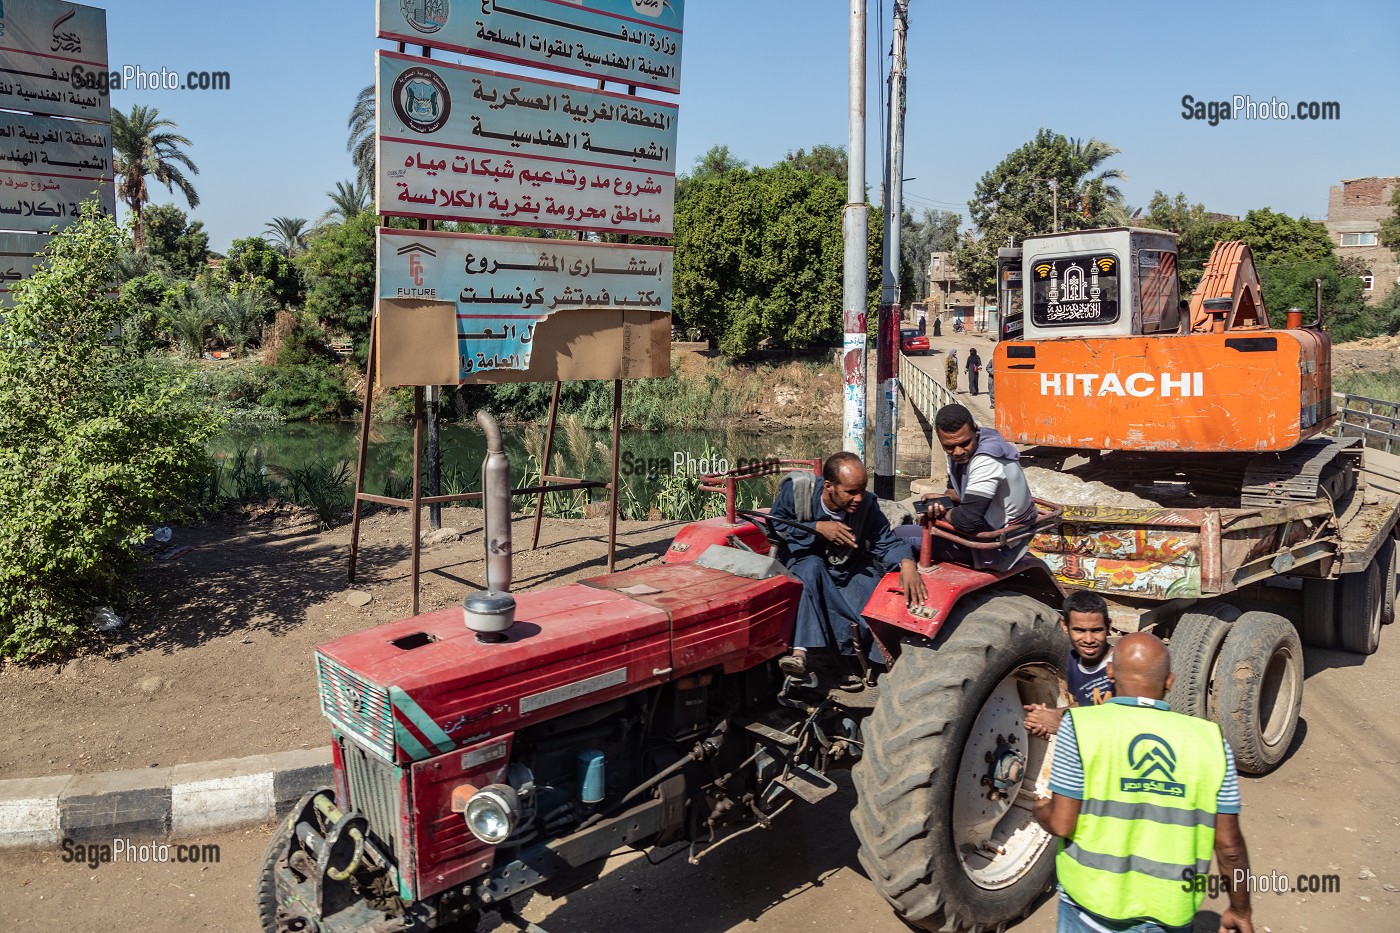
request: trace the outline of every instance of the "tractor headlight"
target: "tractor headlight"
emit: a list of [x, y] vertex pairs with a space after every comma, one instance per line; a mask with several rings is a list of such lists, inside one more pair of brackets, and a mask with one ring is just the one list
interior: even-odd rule
[[511, 836], [519, 824], [521, 811], [516, 791], [510, 786], [503, 784], [495, 784], [485, 787], [470, 797], [465, 810], [465, 822], [470, 831], [481, 841], [494, 845], [499, 844]]

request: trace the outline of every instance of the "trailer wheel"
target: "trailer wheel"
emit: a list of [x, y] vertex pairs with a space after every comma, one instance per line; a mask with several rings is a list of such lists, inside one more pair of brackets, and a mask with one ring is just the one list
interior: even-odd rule
[[1394, 622], [1397, 596], [1397, 551], [1395, 539], [1387, 536], [1377, 556], [1377, 562], [1381, 569], [1382, 577], [1382, 625], [1388, 625]]
[[1338, 645], [1342, 650], [1364, 655], [1371, 655], [1377, 650], [1384, 613], [1384, 591], [1380, 563], [1375, 559], [1365, 570], [1343, 575], [1340, 579]]
[[[1054, 611], [1025, 594], [978, 593], [962, 602], [936, 640], [909, 638], [882, 686], [879, 703], [864, 725], [865, 754], [852, 771], [858, 798], [851, 820], [860, 843], [859, 858], [875, 887], [909, 925], [928, 931], [998, 930], [1024, 914], [1053, 881], [1055, 847], [1030, 814], [1036, 791], [1047, 792], [1049, 741], [1025, 733], [1023, 704], [1056, 704], [1065, 690], [1063, 669], [1069, 646]], [[991, 780], [996, 773], [1005, 793]]]
[[1231, 625], [1217, 663], [1214, 683], [1217, 699], [1216, 719], [1233, 750], [1239, 770], [1252, 774], [1265, 774], [1277, 766], [1289, 749], [1295, 732], [1302, 700], [1304, 676], [1301, 645], [1294, 627], [1283, 616], [1254, 610], [1243, 614]]
[[1337, 581], [1318, 579], [1304, 579], [1300, 633], [1302, 643], [1308, 647], [1331, 648], [1336, 646], [1337, 598]]
[[1176, 679], [1166, 699], [1174, 711], [1199, 718], [1210, 718], [1210, 684], [1214, 665], [1231, 626], [1241, 613], [1236, 607], [1222, 602], [1210, 602], [1181, 615], [1172, 634], [1170, 643], [1171, 669]]

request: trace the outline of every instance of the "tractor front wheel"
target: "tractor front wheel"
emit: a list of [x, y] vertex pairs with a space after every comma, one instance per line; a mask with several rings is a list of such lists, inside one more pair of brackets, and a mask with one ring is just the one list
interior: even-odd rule
[[1049, 741], [1027, 735], [1022, 706], [1039, 702], [1051, 707], [1064, 704], [1064, 665], [1069, 646], [1053, 610], [1026, 595], [991, 592], [965, 599], [934, 640], [910, 638], [881, 686], [881, 699], [863, 727], [865, 751], [852, 773], [859, 800], [851, 818], [860, 843], [859, 859], [880, 893], [907, 923], [924, 930], [969, 931], [998, 930], [1022, 916], [1054, 880], [1054, 839], [1033, 820], [1032, 807], [1037, 793], [1048, 793]]

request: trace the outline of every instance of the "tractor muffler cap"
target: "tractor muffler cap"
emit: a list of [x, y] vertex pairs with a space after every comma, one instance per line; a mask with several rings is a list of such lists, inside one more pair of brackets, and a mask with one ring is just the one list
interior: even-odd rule
[[516, 604], [514, 598], [508, 593], [489, 591], [470, 595], [463, 601], [465, 627], [477, 633], [477, 640], [486, 643], [495, 643], [505, 641], [509, 630], [514, 622]]

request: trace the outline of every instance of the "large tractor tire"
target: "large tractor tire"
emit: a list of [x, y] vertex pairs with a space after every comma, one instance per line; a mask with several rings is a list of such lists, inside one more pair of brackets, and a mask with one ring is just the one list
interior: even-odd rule
[[1356, 654], [1371, 655], [1377, 650], [1384, 617], [1384, 599], [1386, 594], [1379, 560], [1375, 560], [1363, 570], [1343, 575], [1339, 582], [1339, 610], [1337, 647]]
[[262, 933], [278, 933], [277, 913], [280, 902], [275, 877], [275, 866], [285, 850], [291, 837], [291, 826], [288, 818], [283, 818], [278, 827], [265, 852], [259, 871], [256, 892], [257, 910]]
[[1200, 718], [1209, 718], [1211, 710], [1210, 682], [1215, 663], [1232, 623], [1239, 617], [1240, 611], [1236, 607], [1220, 602], [1209, 602], [1181, 615], [1173, 631], [1169, 647], [1174, 683], [1166, 698], [1173, 711]]
[[1254, 611], [1243, 613], [1231, 626], [1217, 661], [1214, 686], [1217, 704], [1215, 717], [1234, 752], [1238, 769], [1248, 774], [1265, 774], [1274, 769], [1287, 753], [1295, 733], [1303, 696], [1304, 676], [1302, 648], [1296, 631], [1286, 618], [1269, 612]]
[[1055, 845], [1030, 815], [1035, 794], [1047, 792], [1049, 740], [1025, 733], [1023, 704], [1064, 705], [1064, 666], [1069, 646], [1053, 610], [1026, 595], [990, 592], [964, 599], [935, 640], [910, 638], [881, 686], [881, 698], [863, 727], [865, 754], [852, 772], [859, 800], [851, 819], [860, 843], [859, 859], [878, 891], [911, 926], [930, 931], [992, 931], [1022, 916], [1053, 882]]
[[1337, 637], [1337, 581], [1321, 579], [1303, 579], [1302, 615], [1299, 629], [1302, 643], [1308, 647], [1335, 648]]

